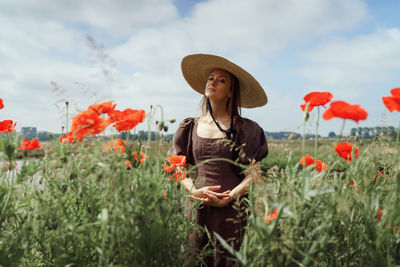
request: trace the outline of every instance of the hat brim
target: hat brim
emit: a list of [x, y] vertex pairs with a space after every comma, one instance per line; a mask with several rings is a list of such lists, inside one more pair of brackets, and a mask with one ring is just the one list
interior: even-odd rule
[[267, 96], [264, 90], [255, 78], [239, 66], [220, 56], [205, 54], [194, 54], [183, 57], [181, 64], [182, 73], [185, 79], [192, 88], [198, 92], [204, 95], [206, 83], [209, 75], [214, 69], [222, 69], [227, 71], [234, 75], [238, 79], [240, 86], [240, 94], [241, 102], [240, 106], [244, 108], [250, 108], [259, 107], [267, 104], [268, 100]]

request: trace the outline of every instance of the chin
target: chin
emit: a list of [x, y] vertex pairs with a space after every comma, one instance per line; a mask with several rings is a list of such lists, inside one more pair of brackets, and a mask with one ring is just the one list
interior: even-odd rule
[[215, 99], [214, 98], [214, 94], [212, 93], [207, 92], [206, 91], [205, 96], [211, 100]]
[[212, 95], [207, 95], [205, 96], [211, 100], [209, 101], [217, 102], [221, 101], [220, 100], [216, 98], [215, 97], [215, 96], [211, 94]]

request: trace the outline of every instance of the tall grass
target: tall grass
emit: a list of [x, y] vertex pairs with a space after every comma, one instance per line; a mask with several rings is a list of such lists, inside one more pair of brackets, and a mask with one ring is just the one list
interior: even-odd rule
[[50, 265], [65, 266], [123, 265], [128, 266], [172, 266], [184, 262], [190, 250], [186, 242], [186, 235], [194, 229], [194, 224], [185, 218], [183, 212], [185, 197], [183, 190], [179, 190], [179, 185], [169, 180], [161, 171], [162, 155], [152, 154], [140, 167], [126, 170], [124, 155], [117, 153], [102, 153], [102, 143], [97, 143], [89, 146], [82, 144], [67, 145], [55, 144], [55, 153], [37, 162], [31, 161], [23, 165], [19, 171], [13, 170], [11, 183], [6, 182], [6, 175], [10, 172], [3, 172], [0, 185], [1, 209], [0, 265], [46, 266]]
[[[37, 161], [27, 161], [17, 168], [2, 168], [0, 186], [0, 266], [166, 266], [193, 265], [200, 262], [202, 253], [196, 258], [189, 257], [192, 249], [185, 238], [198, 227], [184, 216], [187, 195], [178, 183], [170, 181], [161, 169], [169, 147], [156, 145], [146, 152], [148, 157], [144, 164], [127, 170], [125, 163], [127, 155], [114, 152], [104, 153], [102, 142], [95, 140], [76, 144], [63, 145], [56, 142], [49, 144], [44, 157]], [[320, 141], [318, 155], [329, 166], [327, 171], [319, 173], [314, 170], [300, 166], [298, 162], [302, 154], [300, 142], [290, 141], [286, 143], [271, 143], [270, 156], [260, 163], [264, 171], [263, 179], [250, 187], [248, 202], [249, 218], [241, 251], [232, 251], [239, 266], [254, 266], [319, 265], [323, 266], [350, 265], [391, 265], [400, 264], [400, 188], [399, 151], [393, 147], [393, 142], [377, 141], [361, 145], [359, 158], [349, 163], [338, 157], [334, 152], [331, 144]], [[13, 138], [1, 138], [2, 159], [10, 162], [15, 159], [17, 141]], [[278, 208], [278, 219], [267, 220], [269, 213]], [[129, 151], [138, 150], [137, 144], [128, 141]], [[313, 151], [314, 143], [306, 143], [306, 151]], [[219, 240], [229, 249], [229, 243]]]
[[[392, 266], [400, 263], [400, 171], [398, 163], [400, 159], [399, 151], [391, 149], [392, 143], [375, 142], [364, 147], [362, 156], [350, 163], [336, 158], [336, 166], [340, 166], [341, 170], [335, 170], [334, 162], [330, 161], [331, 168], [321, 174], [310, 168], [302, 168], [298, 165], [287, 165], [283, 171], [274, 173], [251, 188], [249, 196], [249, 208], [251, 212], [248, 222], [248, 226], [241, 250], [234, 253], [237, 262], [245, 266], [283, 266], [292, 265], [307, 266], [311, 265], [328, 266]], [[279, 209], [278, 218], [267, 224], [266, 217], [275, 208]]]

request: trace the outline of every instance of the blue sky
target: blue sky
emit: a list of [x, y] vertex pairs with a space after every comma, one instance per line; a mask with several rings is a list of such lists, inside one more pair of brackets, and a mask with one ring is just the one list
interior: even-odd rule
[[[398, 125], [400, 114], [387, 112], [380, 97], [390, 95], [390, 89], [400, 86], [400, 23], [397, 17], [400, 11], [400, 1], [344, 0], [201, 0], [155, 0], [141, 1], [115, 0], [59, 1], [41, 0], [33, 2], [27, 0], [15, 1], [7, 0], [0, 3], [0, 98], [4, 99], [5, 107], [1, 112], [1, 120], [10, 119], [17, 121], [19, 127], [37, 126], [39, 130], [58, 132], [65, 123], [64, 100], [70, 101], [72, 115], [94, 103], [110, 100], [117, 102], [117, 108], [149, 109], [150, 105], [163, 105], [165, 118], [175, 118], [178, 122], [187, 117], [199, 115], [198, 106], [201, 96], [186, 84], [180, 72], [180, 61], [186, 55], [192, 53], [208, 53], [223, 56], [243, 67], [259, 81], [268, 95], [269, 103], [261, 108], [242, 110], [243, 115], [258, 122], [265, 131], [301, 131], [302, 113], [299, 107], [307, 93], [314, 91], [329, 91], [335, 96], [333, 100], [342, 100], [363, 106], [369, 113], [368, 119], [357, 124], [350, 121], [345, 124], [347, 133], [353, 127]], [[339, 132], [341, 124], [339, 118], [320, 122], [320, 132], [325, 135], [331, 131]], [[312, 113], [306, 130], [313, 133], [317, 115]], [[147, 123], [142, 123], [137, 130], [147, 129]], [[176, 123], [170, 126], [170, 134], [178, 127]], [[88, 35], [94, 41], [88, 42]]]

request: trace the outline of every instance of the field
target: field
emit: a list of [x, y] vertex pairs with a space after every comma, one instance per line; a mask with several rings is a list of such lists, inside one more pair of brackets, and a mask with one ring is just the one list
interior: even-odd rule
[[[185, 237], [198, 226], [184, 216], [183, 210], [187, 197], [186, 192], [162, 170], [170, 144], [154, 143], [149, 147], [136, 141], [128, 141], [124, 153], [112, 150], [104, 151], [105, 141], [94, 140], [62, 145], [56, 140], [42, 145], [42, 149], [22, 152], [16, 150], [21, 139], [11, 132], [1, 139], [2, 159], [11, 165], [2, 167], [0, 183], [0, 266], [170, 266], [191, 265], [201, 262], [203, 256], [214, 251], [212, 247], [199, 252], [197, 257], [188, 262], [190, 250]], [[314, 156], [314, 140], [306, 140], [303, 148], [302, 141], [294, 140], [277, 141], [269, 140], [269, 156], [260, 163], [263, 171], [262, 179], [250, 187], [248, 203], [250, 214], [241, 251], [232, 251], [238, 266], [284, 266], [288, 265], [315, 266], [387, 266], [400, 264], [400, 174], [399, 169], [400, 151], [393, 141], [377, 138], [373, 140], [352, 140], [359, 148], [359, 157], [347, 162], [336, 154], [333, 147], [339, 140], [318, 140], [317, 158], [327, 164], [327, 169], [319, 172], [311, 166], [305, 167], [299, 163], [304, 153]], [[142, 164], [132, 156], [132, 151], [145, 151], [146, 159]], [[21, 155], [23, 162], [16, 168], [11, 164]], [[131, 168], [127, 168], [125, 160], [130, 160]], [[31, 160], [33, 152], [39, 160]], [[228, 249], [230, 245], [221, 240]]]

